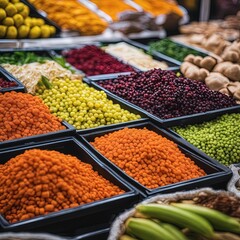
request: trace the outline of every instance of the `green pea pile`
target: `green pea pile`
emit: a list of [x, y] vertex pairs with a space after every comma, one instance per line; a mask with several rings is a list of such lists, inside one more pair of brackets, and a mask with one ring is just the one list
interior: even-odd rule
[[228, 165], [236, 163], [240, 163], [240, 127], [239, 129], [240, 121], [240, 113], [234, 113], [232, 114], [226, 114], [219, 117], [212, 121], [202, 123], [202, 124], [193, 125], [189, 125], [185, 127], [174, 127], [173, 130], [175, 131], [189, 142], [195, 146], [200, 149], [208, 155], [217, 160], [221, 163], [228, 166]]
[[121, 108], [119, 104], [114, 104], [111, 100], [107, 99], [105, 92], [96, 90], [90, 87], [86, 84], [78, 80], [71, 80], [67, 78], [58, 78], [53, 81], [50, 89], [48, 89], [44, 86], [39, 86], [35, 94], [42, 98], [44, 102], [50, 109], [51, 113], [52, 113], [61, 119], [66, 121], [77, 129], [86, 129], [96, 127], [103, 125], [113, 124], [135, 120], [141, 118], [141, 116], [133, 114], [128, 111]]

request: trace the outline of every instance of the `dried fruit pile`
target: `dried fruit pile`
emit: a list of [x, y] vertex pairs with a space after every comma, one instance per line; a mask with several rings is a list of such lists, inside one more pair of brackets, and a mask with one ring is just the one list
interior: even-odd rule
[[187, 78], [181, 77], [177, 77], [175, 73], [171, 71], [162, 70], [158, 69], [154, 69], [143, 73], [132, 73], [126, 76], [120, 76], [116, 79], [110, 80], [99, 81], [98, 84], [111, 92], [124, 99], [140, 107], [158, 117], [163, 119], [167, 119], [192, 114], [204, 112], [217, 109], [225, 108], [237, 105], [235, 100], [219, 92], [209, 90], [207, 86], [201, 82], [193, 81]]
[[62, 210], [114, 196], [125, 192], [110, 182], [94, 171], [91, 165], [83, 162], [74, 156], [66, 155], [56, 151], [43, 150], [37, 149], [31, 149], [11, 159], [6, 163], [0, 166], [0, 213], [11, 223]]
[[35, 7], [44, 11], [48, 14], [48, 18], [55, 22], [64, 29], [74, 31], [78, 31], [82, 35], [95, 35], [100, 34], [107, 28], [107, 23], [103, 20], [96, 14], [94, 13], [78, 1], [76, 0], [70, 0], [66, 1], [62, 0], [54, 1], [56, 0], [29, 0]]
[[126, 128], [103, 136], [95, 138], [94, 142], [91, 143], [98, 151], [124, 171], [130, 176], [143, 185], [151, 189], [182, 181], [200, 177], [207, 174], [191, 160], [182, 153], [175, 143], [150, 130], [145, 129]]
[[90, 1], [97, 5], [97, 7], [107, 14], [111, 17], [113, 21], [115, 21], [119, 19], [119, 13], [126, 11], [136, 11], [134, 8], [123, 1], [119, 0], [115, 0], [114, 2], [110, 0], [104, 0], [106, 1], [98, 0], [92, 0]]
[[63, 54], [68, 62], [78, 69], [81, 70], [89, 76], [103, 74], [105, 74], [123, 72], [127, 72], [134, 71], [134, 69], [130, 66], [119, 61], [110, 55], [106, 53], [101, 49], [96, 46], [91, 45], [93, 46], [86, 46], [82, 48], [78, 49], [74, 49], [69, 51], [65, 53], [63, 51]]
[[134, 2], [135, 2], [143, 8], [143, 10], [150, 13], [154, 16], [169, 14], [175, 13], [176, 14], [180, 16], [183, 16], [183, 12], [182, 11], [179, 7], [176, 2], [172, 1], [158, 0], [134, 0]]
[[3, 141], [14, 139], [46, 133], [65, 129], [58, 118], [51, 114], [48, 108], [39, 97], [35, 96], [25, 93], [18, 93], [11, 91], [13, 92], [0, 93], [0, 142]]

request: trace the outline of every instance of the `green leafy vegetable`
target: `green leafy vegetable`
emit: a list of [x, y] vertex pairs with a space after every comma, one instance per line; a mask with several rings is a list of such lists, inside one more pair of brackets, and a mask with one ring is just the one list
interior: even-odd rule
[[38, 55], [33, 52], [23, 51], [15, 51], [17, 52], [5, 53], [1, 53], [0, 56], [0, 64], [6, 64], [6, 63], [14, 65], [21, 65], [36, 62], [43, 63], [47, 61], [52, 59], [46, 56], [42, 56]]
[[191, 54], [199, 56], [206, 56], [206, 54], [202, 53], [190, 48], [184, 46], [174, 42], [169, 39], [164, 39], [159, 41], [153, 42], [151, 42], [149, 46], [149, 53], [152, 54], [154, 50], [155, 51], [159, 52], [175, 59], [181, 62], [183, 62], [184, 58], [188, 55]]

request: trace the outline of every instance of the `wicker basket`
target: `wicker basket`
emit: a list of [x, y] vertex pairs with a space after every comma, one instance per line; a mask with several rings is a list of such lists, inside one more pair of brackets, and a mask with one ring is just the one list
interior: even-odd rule
[[235, 193], [239, 198], [240, 196], [240, 164], [236, 164], [238, 165], [230, 165], [230, 169], [232, 170], [233, 174], [233, 175], [227, 186], [228, 191]]
[[45, 234], [27, 233], [0, 233], [0, 240], [67, 240], [67, 238], [64, 238], [49, 234]]
[[[223, 196], [226, 201], [226, 208], [230, 207], [229, 206], [229, 200], [232, 199], [237, 202], [237, 209], [236, 213], [240, 215], [240, 198], [238, 197], [233, 193], [225, 191], [219, 190], [217, 191], [210, 188], [203, 188], [201, 189], [182, 192], [179, 192], [171, 194], [160, 194], [153, 197], [149, 198], [142, 202], [140, 204], [147, 203], [161, 202], [162, 203], [177, 202], [181, 200], [192, 200], [198, 198], [202, 196], [219, 196], [219, 195]], [[118, 240], [121, 235], [125, 232], [125, 228], [124, 223], [127, 219], [135, 214], [135, 208], [133, 208], [125, 212], [116, 218], [111, 227], [110, 232], [108, 239], [109, 240]]]

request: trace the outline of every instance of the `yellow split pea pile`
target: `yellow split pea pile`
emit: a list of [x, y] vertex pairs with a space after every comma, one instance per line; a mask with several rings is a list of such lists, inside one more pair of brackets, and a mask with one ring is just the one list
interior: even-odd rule
[[11, 223], [54, 212], [92, 202], [123, 193], [125, 192], [110, 182], [94, 171], [91, 165], [83, 162], [71, 155], [66, 155], [56, 151], [43, 150], [37, 149], [31, 149], [11, 159], [6, 163], [0, 166], [0, 213]]

